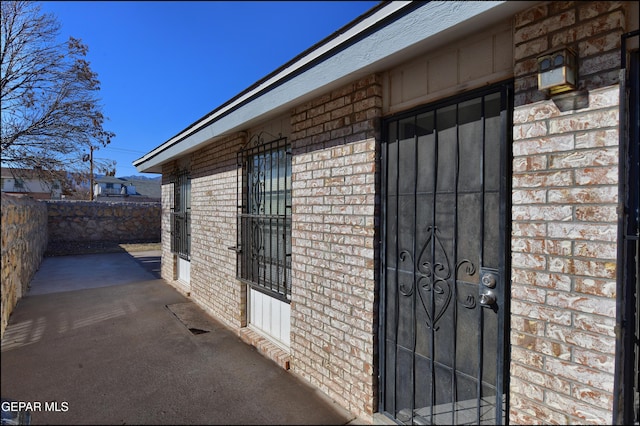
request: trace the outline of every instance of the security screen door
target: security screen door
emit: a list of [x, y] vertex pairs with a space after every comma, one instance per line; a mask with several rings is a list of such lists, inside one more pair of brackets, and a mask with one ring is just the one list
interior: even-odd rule
[[505, 295], [509, 266], [505, 255], [509, 206], [507, 202], [510, 165], [507, 153], [508, 130], [511, 122], [510, 85], [504, 84], [385, 120], [382, 148], [382, 225], [381, 348], [380, 410], [401, 423], [412, 424], [500, 424], [505, 422], [507, 378], [505, 319], [508, 305]]

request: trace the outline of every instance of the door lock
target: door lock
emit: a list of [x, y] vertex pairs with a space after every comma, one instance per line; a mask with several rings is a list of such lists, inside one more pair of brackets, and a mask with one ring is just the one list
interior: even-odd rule
[[480, 279], [481, 285], [479, 289], [479, 305], [486, 307], [495, 307], [497, 300], [497, 295], [494, 289], [496, 288], [499, 278], [499, 273], [497, 269], [481, 268], [480, 273]]
[[495, 288], [497, 283], [496, 275], [493, 273], [488, 271], [484, 271], [483, 274], [481, 281], [484, 286], [490, 288]]

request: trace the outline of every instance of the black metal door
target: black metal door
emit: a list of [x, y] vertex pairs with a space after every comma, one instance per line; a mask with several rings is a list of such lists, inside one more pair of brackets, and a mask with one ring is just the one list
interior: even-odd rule
[[383, 231], [381, 304], [381, 357], [380, 410], [403, 424], [500, 424], [505, 422], [506, 398], [506, 351], [505, 314], [508, 309], [505, 293], [509, 267], [505, 254], [509, 220], [508, 188], [510, 169], [507, 145], [511, 120], [510, 85], [505, 84], [386, 120], [382, 147], [383, 187], [382, 227]]
[[627, 60], [627, 39], [640, 37], [638, 30], [623, 35], [621, 39], [621, 68], [623, 72], [620, 79], [621, 90], [620, 121], [620, 181], [619, 198], [621, 202], [619, 219], [618, 252], [618, 286], [617, 290], [618, 308], [616, 326], [619, 330], [616, 334], [616, 379], [614, 383], [614, 394], [616, 399], [614, 406], [613, 424], [638, 425], [640, 417], [640, 397], [639, 384], [640, 352], [639, 348], [640, 338], [640, 192], [638, 185], [640, 178], [640, 89], [638, 85], [640, 74], [640, 54], [638, 50], [630, 52]]

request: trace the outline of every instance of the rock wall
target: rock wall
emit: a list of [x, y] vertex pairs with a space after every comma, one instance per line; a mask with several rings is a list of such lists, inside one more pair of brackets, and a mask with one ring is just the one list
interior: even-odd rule
[[39, 267], [49, 243], [70, 242], [159, 242], [161, 227], [161, 206], [159, 202], [139, 203], [115, 202], [65, 201], [58, 200], [40, 201], [27, 197], [12, 196], [2, 193], [2, 232], [1, 236], [2, 288], [1, 331], [3, 335], [11, 313], [20, 298], [27, 292], [31, 279]]
[[67, 201], [55, 200], [47, 202], [48, 208], [48, 237], [50, 242], [73, 241], [110, 241], [122, 243], [131, 242], [159, 242], [161, 226], [161, 206], [160, 202], [148, 203], [111, 202]]
[[18, 301], [27, 291], [31, 279], [38, 269], [47, 245], [48, 236], [47, 229], [47, 203], [26, 197], [19, 197], [1, 194], [1, 213], [2, 217], [1, 230], [1, 307], [1, 335], [3, 335], [10, 315]]

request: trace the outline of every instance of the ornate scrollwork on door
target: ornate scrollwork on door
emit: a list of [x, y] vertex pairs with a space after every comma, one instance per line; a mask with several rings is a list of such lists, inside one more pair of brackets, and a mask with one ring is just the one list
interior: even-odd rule
[[[415, 261], [411, 252], [407, 250], [400, 251], [399, 258], [401, 263], [408, 262], [413, 270], [414, 279], [409, 284], [402, 279], [398, 279], [398, 290], [401, 295], [409, 297], [416, 293], [427, 316], [427, 327], [437, 330], [436, 324], [446, 311], [450, 304], [453, 294], [453, 270], [449, 256], [438, 234], [437, 226], [428, 226], [427, 231], [428, 237]], [[475, 275], [477, 269], [473, 262], [467, 259], [463, 259], [456, 264], [455, 268], [456, 276], [459, 269], [464, 267], [466, 275]], [[473, 309], [476, 305], [475, 296], [469, 295], [465, 301], [457, 301], [466, 308]], [[442, 262], [435, 262], [435, 259], [442, 259]]]

